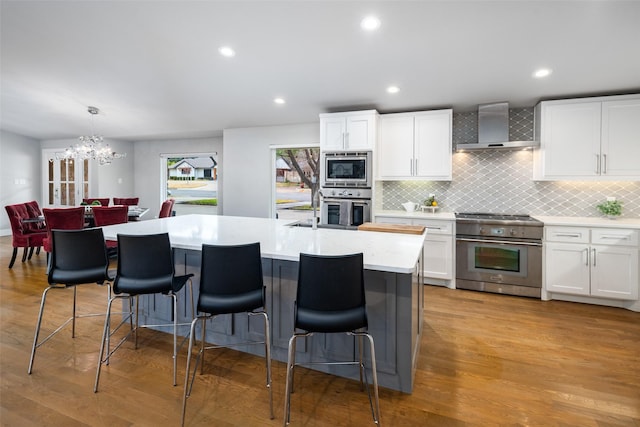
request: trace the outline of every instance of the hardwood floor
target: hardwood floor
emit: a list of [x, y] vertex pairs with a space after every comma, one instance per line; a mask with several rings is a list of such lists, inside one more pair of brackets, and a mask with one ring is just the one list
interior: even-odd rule
[[[621, 309], [555, 301], [545, 301], [427, 286], [425, 292], [425, 321], [414, 393], [410, 395], [384, 389], [380, 390], [382, 426], [572, 426], [591, 427], [640, 426], [640, 314]], [[0, 237], [0, 425], [5, 426], [144, 426], [179, 425], [186, 350], [181, 353], [178, 387], [171, 386], [171, 335], [147, 330], [142, 331], [138, 351], [127, 342], [103, 370], [99, 393], [92, 393], [103, 318], [79, 319], [75, 340], [67, 328], [38, 350], [32, 376], [26, 373], [41, 294], [46, 285], [44, 252], [23, 264], [18, 260], [12, 270], [7, 269], [11, 251], [10, 237]], [[286, 364], [274, 361], [273, 380], [276, 419], [270, 421], [263, 359], [236, 351], [226, 350], [207, 354], [206, 374], [198, 377], [187, 410], [187, 426], [281, 426]], [[373, 425], [367, 398], [356, 382], [304, 369], [296, 370], [296, 391], [292, 397], [291, 426], [364, 426]], [[43, 329], [67, 317], [71, 309], [71, 290], [49, 295]], [[79, 288], [79, 311], [103, 311], [106, 307], [106, 288], [90, 285]]]

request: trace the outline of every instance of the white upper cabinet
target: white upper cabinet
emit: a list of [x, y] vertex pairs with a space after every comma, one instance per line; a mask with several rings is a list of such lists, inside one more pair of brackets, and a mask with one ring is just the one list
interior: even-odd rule
[[536, 138], [540, 140], [540, 148], [536, 150], [534, 157], [534, 180], [589, 180], [593, 181], [616, 180], [640, 180], [640, 164], [637, 160], [640, 156], [640, 95], [621, 96], [552, 101], [543, 101], [536, 106]]
[[320, 148], [324, 151], [346, 151], [373, 150], [375, 147], [377, 131], [377, 121], [378, 113], [374, 110], [369, 110], [365, 111], [361, 111], [342, 113], [320, 114]]
[[378, 143], [378, 178], [382, 180], [452, 180], [452, 109], [410, 113], [386, 114], [380, 116], [380, 137]]
[[640, 180], [640, 95], [636, 99], [602, 102], [602, 131], [601, 148], [603, 159], [601, 173], [607, 176], [616, 178], [627, 177], [635, 177], [636, 180]]

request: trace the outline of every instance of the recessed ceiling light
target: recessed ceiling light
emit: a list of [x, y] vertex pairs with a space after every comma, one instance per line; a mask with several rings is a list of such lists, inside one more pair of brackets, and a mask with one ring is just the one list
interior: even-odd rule
[[222, 48], [221, 46], [218, 50], [220, 54], [226, 57], [231, 57], [235, 56], [235, 52], [232, 48], [227, 46], [223, 46]]
[[386, 89], [388, 93], [393, 94], [398, 93], [400, 89], [396, 86], [390, 86]]
[[277, 104], [281, 105], [286, 103], [285, 99], [280, 97], [276, 97], [273, 102], [276, 104]]
[[360, 25], [363, 30], [371, 31], [375, 30], [379, 28], [381, 24], [380, 20], [377, 17], [373, 16], [367, 16], [362, 20]]
[[549, 76], [552, 72], [552, 70], [550, 69], [543, 68], [537, 70], [533, 73], [533, 77], [538, 78], [543, 78]]

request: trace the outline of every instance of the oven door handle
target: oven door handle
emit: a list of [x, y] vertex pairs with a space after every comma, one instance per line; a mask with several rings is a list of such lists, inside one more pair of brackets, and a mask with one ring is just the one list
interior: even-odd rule
[[506, 245], [532, 246], [542, 246], [542, 243], [529, 242], [513, 241], [488, 240], [486, 239], [477, 239], [463, 238], [457, 237], [456, 240], [459, 241], [469, 242], [486, 243], [490, 243]]

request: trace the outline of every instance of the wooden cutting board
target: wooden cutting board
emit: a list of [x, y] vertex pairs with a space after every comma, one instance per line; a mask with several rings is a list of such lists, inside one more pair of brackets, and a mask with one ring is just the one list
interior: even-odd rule
[[418, 225], [394, 224], [380, 223], [376, 223], [366, 222], [359, 226], [357, 230], [364, 231], [370, 231], [387, 232], [409, 234], [416, 234], [418, 235], [423, 234], [426, 227]]

